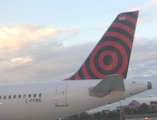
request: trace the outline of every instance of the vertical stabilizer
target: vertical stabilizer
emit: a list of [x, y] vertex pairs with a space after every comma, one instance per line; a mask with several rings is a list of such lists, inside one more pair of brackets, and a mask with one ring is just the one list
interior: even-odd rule
[[106, 75], [117, 74], [122, 75], [124, 79], [127, 77], [128, 66], [129, 64], [132, 47], [134, 36], [137, 20], [138, 15], [138, 11], [133, 11], [135, 12], [128, 12], [119, 14], [115, 19], [106, 32], [102, 37], [98, 43], [85, 61], [80, 68], [75, 74], [65, 80], [79, 80], [98, 79], [103, 79]]

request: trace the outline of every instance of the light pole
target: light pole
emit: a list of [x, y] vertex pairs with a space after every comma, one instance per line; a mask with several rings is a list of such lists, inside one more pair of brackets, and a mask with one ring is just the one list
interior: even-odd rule
[[107, 107], [108, 107], [108, 111], [110, 111], [110, 104], [108, 104]]
[[94, 111], [90, 110], [90, 114], [93, 120], [93, 112]]
[[121, 99], [119, 103], [120, 103], [120, 120], [122, 120], [121, 108]]

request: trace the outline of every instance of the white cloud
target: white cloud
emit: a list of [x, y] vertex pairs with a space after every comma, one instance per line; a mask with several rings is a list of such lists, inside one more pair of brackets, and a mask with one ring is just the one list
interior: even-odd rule
[[157, 43], [157, 38], [155, 39], [149, 39], [141, 37], [136, 38], [138, 39], [135, 38], [135, 43], [134, 41], [133, 49], [130, 62], [128, 74], [129, 80], [131, 77], [131, 79], [148, 80], [156, 80], [157, 66], [157, 60], [156, 62], [157, 56], [157, 52], [156, 54], [157, 48], [156, 49]]
[[[67, 65], [72, 64], [69, 61], [68, 56], [70, 59], [71, 55], [71, 51], [68, 47], [64, 47], [63, 42], [64, 42], [70, 38], [72, 38], [76, 37], [79, 33], [79, 28], [74, 27], [70, 28], [67, 28], [55, 29], [52, 25], [47, 27], [39, 26], [29, 23], [22, 23], [24, 24], [14, 25], [11, 27], [1, 27], [0, 30], [0, 72], [1, 80], [0, 78], [1, 83], [23, 82], [34, 81], [61, 79], [63, 79], [66, 73], [65, 72], [68, 67]], [[58, 74], [63, 74], [63, 76], [58, 76]], [[68, 57], [64, 56], [67, 55]], [[77, 59], [76, 62], [78, 61]]]
[[52, 42], [59, 39], [55, 39], [58, 37], [63, 39], [64, 37], [64, 41], [67, 39], [74, 37], [76, 37], [79, 33], [79, 28], [74, 27], [72, 28], [60, 29], [56, 29], [51, 25], [46, 27], [40, 26], [35, 25], [30, 23], [21, 23], [23, 24], [14, 25], [11, 27], [1, 27], [0, 30], [0, 49], [3, 50], [18, 50], [29, 45], [33, 45], [33, 43], [38, 42], [42, 42], [44, 43], [51, 39], [51, 43]]
[[142, 23], [149, 22], [149, 23], [155, 21], [157, 21], [157, 16], [153, 16], [146, 14], [140, 14], [140, 16], [138, 22], [138, 23]]
[[51, 27], [39, 27], [39, 26], [28, 23], [24, 23], [16, 26], [10, 27], [1, 27], [0, 30], [0, 49], [4, 49], [17, 50], [24, 46], [28, 46], [26, 45], [33, 43], [35, 41], [39, 41], [45, 39], [47, 39], [51, 37], [52, 38], [59, 34], [62, 31], [60, 30], [56, 30], [55, 28]]
[[147, 0], [146, 2], [142, 4], [131, 9], [129, 10], [132, 11], [136, 11], [136, 10], [140, 11], [139, 14], [138, 23], [142, 23], [149, 22], [149, 23], [155, 21], [157, 21], [157, 17], [155, 13], [154, 15], [157, 5], [157, 0]]
[[157, 5], [157, 0], [148, 0], [148, 1], [141, 5], [133, 8], [131, 9], [132, 11], [136, 10], [140, 10], [145, 8]]
[[106, 23], [104, 24], [98, 25], [93, 28], [95, 29], [99, 29], [108, 28], [111, 23]]
[[13, 66], [22, 64], [27, 63], [33, 60], [33, 58], [26, 56], [28, 57], [22, 57], [14, 58], [10, 60], [10, 64], [13, 65]]
[[79, 28], [73, 27], [75, 28], [69, 28], [65, 30], [70, 33], [68, 34], [67, 38], [69, 38], [74, 37], [78, 35], [79, 31]]

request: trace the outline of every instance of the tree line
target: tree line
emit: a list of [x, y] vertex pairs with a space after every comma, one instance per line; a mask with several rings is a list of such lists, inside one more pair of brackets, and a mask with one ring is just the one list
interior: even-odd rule
[[[104, 111], [95, 113], [85, 112], [72, 116], [68, 117], [68, 120], [122, 120], [126, 119], [124, 117], [124, 108], [121, 112], [121, 117], [120, 114], [120, 110], [114, 111], [108, 111], [108, 113], [107, 113]], [[134, 114], [146, 114], [153, 113], [157, 113], [157, 109], [156, 109], [152, 111], [149, 106], [150, 105], [145, 104], [147, 103], [142, 103], [140, 106], [135, 109], [129, 109], [128, 115], [129, 113], [129, 115]]]

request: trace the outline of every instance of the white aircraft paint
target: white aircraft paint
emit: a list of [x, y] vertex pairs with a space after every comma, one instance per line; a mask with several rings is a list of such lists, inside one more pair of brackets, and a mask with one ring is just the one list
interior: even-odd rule
[[[81, 81], [67, 81], [47, 82], [25, 83], [25, 84], [3, 85], [0, 86], [0, 93], [1, 97], [0, 104], [0, 119], [3, 120], [50, 120], [63, 117], [89, 110], [106, 104], [110, 104], [118, 101], [125, 98], [142, 92], [148, 90], [148, 83], [146, 82], [141, 82], [125, 80], [124, 82], [126, 91], [125, 92], [115, 91], [111, 92], [110, 94], [102, 98], [94, 97], [93, 97], [89, 95], [89, 88], [96, 86], [100, 81], [101, 80], [83, 81], [79, 80]], [[17, 96], [14, 100], [13, 96], [15, 95]], [[21, 98], [18, 98], [19, 95], [21, 95]], [[29, 99], [29, 94], [31, 94], [31, 96]], [[7, 97], [11, 96], [11, 98], [10, 99]], [[34, 97], [34, 94], [36, 94], [36, 97]], [[41, 94], [41, 97], [39, 97], [39, 94]], [[6, 99], [4, 99], [4, 96], [6, 96]]]

